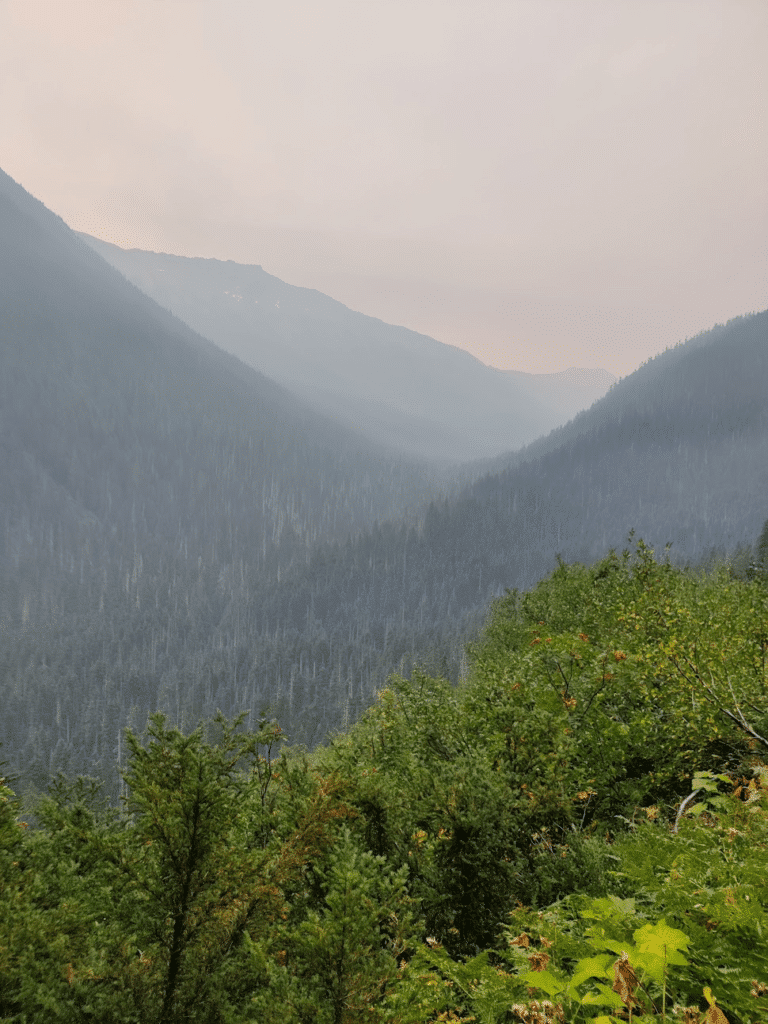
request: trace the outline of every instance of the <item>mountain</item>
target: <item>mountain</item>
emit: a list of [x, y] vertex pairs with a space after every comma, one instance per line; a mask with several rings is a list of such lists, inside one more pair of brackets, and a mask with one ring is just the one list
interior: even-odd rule
[[[1, 740], [10, 748], [29, 740], [39, 752], [51, 707], [85, 707], [112, 668], [110, 645], [117, 641], [116, 664], [123, 663], [135, 682], [144, 665], [132, 660], [133, 645], [150, 653], [154, 691], [178, 653], [175, 642], [200, 654], [216, 647], [215, 612], [207, 605], [209, 583], [222, 594], [275, 580], [319, 538], [345, 538], [388, 518], [417, 522], [421, 504], [440, 490], [430, 470], [397, 457], [306, 407], [284, 389], [204, 339], [125, 280], [38, 201], [0, 171], [0, 630]], [[8, 691], [10, 674], [25, 650], [49, 680], [38, 694]], [[115, 601], [130, 596], [136, 617], [129, 625]], [[69, 678], [79, 678], [76, 696], [65, 697]]]
[[415, 662], [454, 681], [464, 670], [464, 646], [483, 622], [491, 599], [508, 588], [525, 589], [557, 566], [557, 557], [590, 561], [625, 542], [629, 530], [683, 562], [754, 541], [768, 513], [768, 311], [736, 319], [664, 353], [617, 383], [587, 411], [497, 463], [453, 498], [441, 497], [419, 513], [431, 485], [424, 468], [396, 461], [298, 403], [295, 397], [202, 338], [135, 288], [8, 178], [0, 178], [0, 689], [2, 752], [29, 785], [43, 786], [52, 771], [107, 773], [122, 754], [121, 728], [143, 728], [148, 713], [160, 708], [185, 729], [216, 712], [277, 715], [292, 741], [314, 745], [359, 715], [393, 671], [408, 673]]
[[377, 440], [420, 458], [459, 461], [491, 457], [514, 449], [562, 424], [603, 394], [615, 379], [604, 371], [574, 371], [540, 375], [501, 372], [487, 366], [463, 350], [351, 310], [320, 292], [286, 284], [257, 266], [123, 249], [84, 234], [80, 237], [139, 288], [218, 345], [284, 385], [315, 408]]
[[5, 175], [0, 173], [0, 281], [2, 304], [0, 331], [3, 507], [21, 513], [59, 502], [77, 520], [109, 531], [136, 515], [143, 516], [150, 531], [176, 535], [181, 515], [195, 531], [197, 515], [210, 520], [219, 504], [231, 531], [235, 518], [255, 546], [262, 548], [285, 529], [307, 542], [317, 536], [343, 536], [381, 519], [400, 515], [418, 501], [431, 474], [317, 414], [272, 381], [215, 347], [125, 281], [58, 219]]
[[432, 504], [420, 529], [394, 526], [369, 531], [344, 545], [317, 545], [307, 563], [296, 562], [278, 584], [251, 595], [239, 614], [271, 615], [298, 654], [290, 692], [283, 684], [274, 690], [282, 719], [295, 729], [305, 706], [319, 712], [312, 679], [313, 665], [332, 663], [322, 706], [323, 720], [342, 724], [362, 711], [393, 669], [407, 672], [414, 661], [455, 681], [462, 670], [462, 648], [485, 617], [490, 601], [508, 589], [525, 590], [557, 567], [557, 557], [590, 563], [612, 548], [623, 549], [630, 531], [661, 552], [669, 542], [672, 560], [696, 563], [754, 542], [768, 514], [768, 315], [768, 311], [730, 321], [659, 356], [616, 384], [592, 409], [508, 459], [508, 466], [467, 486], [455, 500]]

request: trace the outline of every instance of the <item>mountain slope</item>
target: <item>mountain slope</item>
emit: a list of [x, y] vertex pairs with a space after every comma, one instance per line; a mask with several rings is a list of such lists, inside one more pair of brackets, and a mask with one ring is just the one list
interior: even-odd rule
[[483, 458], [510, 451], [561, 424], [605, 392], [613, 379], [604, 373], [589, 382], [560, 375], [505, 374], [488, 367], [463, 350], [351, 310], [317, 291], [288, 285], [257, 267], [209, 259], [195, 259], [120, 248], [87, 235], [79, 236], [137, 286], [223, 348], [290, 388], [313, 406], [373, 438], [419, 457], [460, 460]]
[[[316, 637], [350, 634], [368, 665], [381, 672], [386, 662], [402, 670], [401, 651], [421, 661], [455, 679], [461, 660], [460, 637], [469, 637], [494, 596], [509, 588], [525, 589], [555, 568], [558, 553], [567, 560], [593, 561], [612, 547], [623, 548], [630, 530], [660, 550], [670, 541], [672, 559], [698, 562], [714, 548], [726, 551], [755, 540], [768, 512], [768, 311], [735, 320], [660, 356], [617, 385], [591, 409], [514, 457], [508, 468], [469, 485], [457, 500], [431, 506], [422, 529], [373, 530], [342, 547], [318, 547], [307, 565], [296, 563], [279, 585], [251, 596], [247, 606], [253, 617], [266, 615], [293, 633], [309, 665], [319, 647]], [[348, 652], [326, 695], [340, 716], [361, 711], [384, 679], [370, 670], [367, 686], [359, 662]], [[293, 694], [301, 694], [306, 681], [298, 669]]]
[[[75, 705], [86, 707], [96, 684], [112, 666], [109, 643], [117, 641], [116, 663], [137, 668], [130, 650], [149, 651], [152, 668], [165, 656], [154, 686], [177, 653], [171, 629], [195, 655], [215, 643], [216, 608], [193, 598], [212, 581], [214, 592], [237, 574], [241, 586], [279, 576], [320, 537], [346, 537], [384, 519], [416, 514], [433, 485], [426, 468], [406, 463], [308, 409], [278, 385], [218, 349], [129, 284], [40, 203], [0, 171], [0, 688], [0, 704], [17, 712], [4, 714], [0, 739], [14, 748], [20, 739], [37, 737], [66, 690], [63, 680], [75, 673], [81, 682]], [[68, 648], [71, 654], [60, 674], [46, 671], [46, 686], [34, 698], [31, 691], [8, 692], [10, 673], [21, 655], [51, 668]], [[130, 598], [135, 618], [127, 630], [119, 595]]]
[[593, 410], [516, 456], [513, 464], [467, 488], [457, 501], [432, 505], [421, 529], [395, 524], [374, 528], [343, 544], [319, 544], [302, 557], [254, 569], [247, 561], [197, 565], [181, 559], [163, 566], [131, 559], [128, 575], [112, 572], [91, 594], [104, 604], [65, 628], [50, 611], [35, 630], [18, 630], [6, 656], [8, 723], [25, 722], [25, 729], [7, 728], [2, 738], [28, 776], [41, 779], [57, 768], [101, 770], [115, 755], [117, 734], [111, 722], [142, 726], [148, 712], [159, 706], [188, 725], [221, 707], [227, 714], [271, 708], [293, 739], [313, 744], [357, 716], [393, 670], [408, 673], [414, 661], [455, 681], [463, 666], [463, 644], [481, 625], [491, 598], [509, 587], [525, 588], [555, 567], [555, 553], [591, 561], [612, 545], [622, 547], [631, 527], [653, 545], [674, 541], [673, 556], [697, 560], [712, 547], [754, 540], [768, 512], [766, 409], [759, 397], [767, 384], [768, 312], [732, 322], [661, 356], [618, 385]]
[[509, 587], [525, 588], [556, 566], [556, 555], [589, 560], [624, 542], [630, 528], [658, 547], [673, 540], [672, 555], [696, 560], [712, 548], [754, 540], [768, 513], [768, 312], [734, 320], [651, 361], [568, 424], [507, 459], [507, 466], [466, 488], [457, 500], [434, 503], [424, 520], [369, 526], [388, 500], [392, 512], [420, 493], [418, 471], [357, 453], [354, 438], [298, 407], [281, 389], [205, 342], [125, 282], [19, 188], [0, 177], [2, 315], [0, 319], [0, 697], [0, 739], [14, 768], [41, 786], [53, 770], [105, 772], [119, 754], [121, 726], [143, 727], [148, 712], [160, 708], [188, 727], [220, 708], [228, 715], [271, 708], [293, 739], [313, 744], [360, 713], [393, 670], [408, 672], [414, 660], [455, 680], [462, 668], [463, 643], [486, 615], [489, 599]]
[[148, 530], [175, 536], [181, 518], [188, 518], [191, 531], [206, 531], [195, 519], [225, 512], [229, 525], [246, 518], [249, 542], [262, 548], [279, 529], [266, 521], [278, 517], [307, 541], [319, 535], [341, 537], [372, 522], [401, 513], [416, 500], [424, 484], [424, 468], [406, 464], [311, 411], [276, 384], [215, 347], [127, 283], [51, 213], [4, 175], [0, 177], [0, 297], [0, 387], [3, 505], [24, 512], [24, 501], [37, 506], [40, 488], [59, 487], [86, 521], [122, 528], [137, 514], [145, 517]]
[[[506, 528], [521, 530], [524, 537], [538, 536], [542, 544], [566, 557], [594, 558], [608, 545], [620, 545], [627, 530], [632, 526], [649, 542], [660, 546], [670, 541], [679, 558], [697, 560], [712, 546], [731, 548], [754, 539], [768, 511], [768, 310], [730, 321], [659, 355], [613, 386], [605, 397], [567, 424], [516, 453], [505, 470], [470, 484], [460, 502], [513, 510]], [[531, 518], [522, 509], [541, 505], [542, 515]], [[542, 516], [552, 523], [545, 529]]]

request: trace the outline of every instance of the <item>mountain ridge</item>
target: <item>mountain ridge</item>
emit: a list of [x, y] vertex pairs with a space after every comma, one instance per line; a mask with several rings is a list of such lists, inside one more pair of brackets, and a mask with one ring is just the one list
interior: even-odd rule
[[161, 709], [184, 729], [217, 712], [276, 715], [293, 741], [314, 745], [361, 714], [393, 671], [408, 674], [414, 664], [456, 682], [466, 669], [464, 646], [488, 614], [489, 602], [507, 589], [524, 590], [557, 567], [557, 559], [591, 561], [625, 542], [632, 527], [653, 547], [672, 541], [671, 558], [694, 561], [753, 541], [768, 513], [768, 311], [732, 321], [652, 359], [565, 425], [482, 468], [472, 467], [467, 487], [449, 500], [437, 487], [430, 505], [428, 469], [391, 457], [308, 409], [276, 384], [213, 345], [136, 289], [40, 207], [32, 219], [23, 213], [27, 198], [10, 205], [0, 178], [0, 591], [0, 740], [13, 767], [40, 788], [57, 770], [101, 774], [112, 771], [124, 724], [141, 729], [149, 712]]
[[317, 409], [383, 443], [395, 441], [408, 456], [456, 463], [512, 451], [566, 420], [602, 393], [601, 386], [586, 388], [559, 377], [552, 395], [535, 380], [495, 370], [464, 350], [403, 327], [395, 326], [354, 310], [316, 290], [286, 284], [256, 265], [128, 250], [81, 233], [80, 237], [160, 304], [171, 309], [196, 330], [284, 385]]

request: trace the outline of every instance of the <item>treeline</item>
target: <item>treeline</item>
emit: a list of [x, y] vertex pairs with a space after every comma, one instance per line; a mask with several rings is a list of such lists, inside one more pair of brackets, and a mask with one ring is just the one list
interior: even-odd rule
[[256, 1022], [267, 1024], [470, 1021], [511, 1022], [650, 1020], [752, 1024], [766, 1020], [768, 963], [762, 938], [768, 925], [768, 887], [764, 868], [768, 845], [768, 592], [764, 580], [740, 581], [724, 569], [708, 574], [675, 568], [639, 541], [634, 551], [609, 555], [591, 567], [564, 563], [526, 595], [511, 592], [496, 602], [486, 628], [470, 648], [468, 673], [460, 687], [421, 672], [394, 678], [358, 723], [313, 754], [285, 746], [278, 724], [261, 719], [251, 731], [220, 716], [186, 735], [154, 715], [143, 733], [127, 731], [120, 805], [101, 802], [97, 783], [59, 778], [34, 805], [23, 810], [6, 782], [0, 802], [0, 1016], [7, 1021]]

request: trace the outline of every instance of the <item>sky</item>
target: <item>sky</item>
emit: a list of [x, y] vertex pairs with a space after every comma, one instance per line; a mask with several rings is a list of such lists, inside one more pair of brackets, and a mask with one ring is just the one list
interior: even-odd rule
[[111, 0], [0, 0], [0, 167], [73, 227], [124, 246], [256, 264], [289, 283], [320, 289], [351, 307], [466, 349], [491, 366], [541, 373], [582, 365], [625, 376], [654, 354], [729, 318], [768, 307], [768, 2], [755, 0]]

